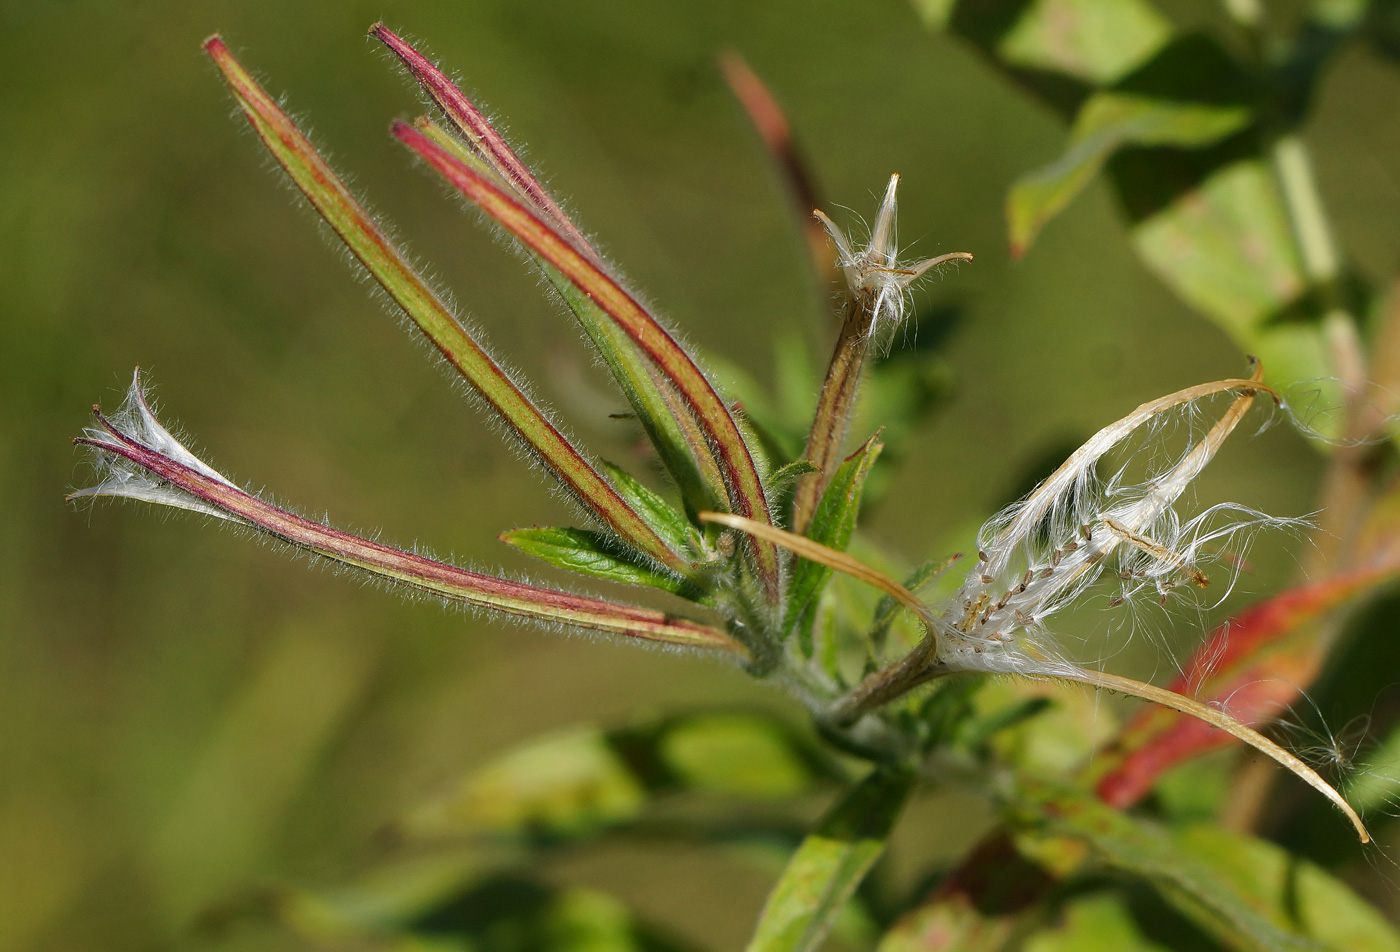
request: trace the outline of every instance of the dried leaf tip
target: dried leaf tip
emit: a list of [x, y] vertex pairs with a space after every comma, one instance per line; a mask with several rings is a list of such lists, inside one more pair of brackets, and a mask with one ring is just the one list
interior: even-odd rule
[[929, 258], [911, 265], [901, 265], [898, 257], [897, 228], [897, 192], [900, 176], [897, 172], [891, 176], [878, 210], [868, 243], [858, 250], [854, 248], [844, 231], [819, 209], [812, 212], [826, 229], [837, 251], [837, 265], [845, 276], [849, 295], [863, 303], [872, 315], [871, 332], [883, 325], [897, 325], [904, 316], [904, 296], [909, 287], [926, 273], [939, 265], [954, 260], [973, 261], [973, 254], [956, 252]]

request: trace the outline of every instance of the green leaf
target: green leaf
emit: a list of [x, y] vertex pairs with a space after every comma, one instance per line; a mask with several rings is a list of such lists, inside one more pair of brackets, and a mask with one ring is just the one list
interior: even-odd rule
[[1120, 899], [1111, 895], [1097, 895], [1069, 904], [1054, 927], [1037, 933], [1024, 944], [1024, 952], [1169, 952], [1165, 948], [1152, 942], [1142, 935], [1132, 915]]
[[670, 551], [658, 536], [625, 503], [594, 468], [465, 328], [389, 239], [301, 131], [229, 51], [217, 35], [204, 45], [259, 138], [316, 210], [370, 274], [511, 430], [573, 494], [627, 543], [673, 569], [683, 571], [689, 566], [678, 553]]
[[[849, 543], [859, 511], [862, 492], [867, 477], [882, 448], [877, 435], [869, 439], [837, 468], [818, 505], [806, 533], [808, 537], [830, 548], [843, 552]], [[788, 592], [788, 608], [784, 623], [785, 636], [793, 631], [800, 622], [810, 621], [810, 610], [833, 572], [828, 567], [799, 558], [795, 560]]]
[[[1170, 38], [1156, 13], [1145, 12], [1142, 0], [1035, 0], [1023, 9], [1015, 4], [965, 2], [947, 20], [948, 27], [983, 51], [1012, 79], [1068, 118], [1080, 114], [1083, 129], [1098, 126], [1102, 119], [1080, 109], [1090, 103], [1096, 113], [1104, 102], [1138, 106], [1156, 101], [1169, 107], [1159, 130], [1140, 130], [1142, 141], [1114, 141], [1115, 134], [1088, 135], [1055, 164], [1023, 179], [1007, 202], [1013, 250], [1023, 251], [1038, 229], [1095, 175], [1105, 162], [1132, 229], [1133, 245], [1142, 259], [1178, 296], [1224, 329], [1245, 352], [1260, 357], [1275, 385], [1306, 383], [1315, 393], [1293, 401], [1326, 408], [1343, 405], [1320, 320], [1319, 300], [1335, 295], [1331, 276], [1309, 279], [1301, 262], [1287, 207], [1259, 142], [1229, 132], [1242, 102], [1258, 115], [1292, 117], [1305, 107], [1314, 75], [1344, 32], [1328, 23], [1354, 18], [1354, 8], [1332, 13], [1318, 11], [1267, 82], [1216, 41], [1200, 33]], [[1116, 50], [1119, 34], [1130, 39]]]
[[1018, 833], [1018, 847], [1061, 876], [1079, 868], [1084, 847], [1096, 862], [1146, 880], [1172, 905], [1233, 948], [1263, 952], [1300, 952], [1317, 946], [1277, 920], [1212, 864], [1185, 850], [1165, 832], [1120, 813], [1084, 793], [1057, 788], [1034, 781], [1023, 781], [1012, 805], [1009, 820]]
[[957, 0], [912, 0], [916, 11], [927, 26], [932, 29], [941, 30], [946, 27], [955, 7]]
[[1400, 952], [1400, 934], [1384, 916], [1331, 874], [1269, 842], [1223, 830], [1215, 825], [1196, 824], [1176, 833], [1173, 839], [1186, 856], [1208, 865], [1212, 872], [1230, 884], [1245, 900], [1263, 912], [1277, 927], [1294, 931], [1336, 952]]
[[[1324, 382], [1333, 375], [1324, 331], [1318, 323], [1281, 319], [1286, 311], [1308, 288], [1285, 206], [1272, 170], [1262, 159], [1252, 158], [1225, 165], [1167, 206], [1135, 224], [1131, 241], [1150, 269], [1188, 303], [1212, 319], [1245, 350], [1261, 358], [1273, 382], [1310, 381], [1322, 391], [1321, 406], [1341, 405], [1328, 396], [1337, 386]], [[1132, 180], [1122, 175], [1121, 191], [1136, 188]], [[1151, 167], [1142, 169], [1140, 175], [1155, 174]]]
[[658, 745], [662, 761], [685, 788], [697, 791], [761, 799], [779, 799], [797, 796], [810, 788], [814, 777], [813, 765], [805, 752], [794, 744], [790, 730], [774, 721], [745, 714], [723, 713], [690, 716], [676, 723], [660, 737]]
[[1099, 85], [1111, 83], [1151, 57], [1171, 36], [1170, 24], [1155, 8], [1144, 0], [1032, 0], [997, 44], [997, 53], [1010, 65], [1031, 69], [1058, 72]]
[[781, 467], [770, 474], [767, 481], [770, 493], [780, 492], [800, 476], [818, 471], [817, 466], [805, 459], [800, 459]]
[[693, 588], [687, 582], [674, 576], [661, 573], [639, 562], [607, 536], [598, 532], [574, 528], [536, 527], [507, 531], [499, 535], [500, 540], [548, 563], [586, 575], [618, 583], [650, 586], [677, 594]]
[[1382, 742], [1364, 754], [1360, 767], [1344, 786], [1344, 794], [1357, 810], [1364, 815], [1385, 807], [1392, 807], [1400, 790], [1400, 727], [1395, 727]]
[[575, 840], [633, 821], [657, 796], [683, 791], [768, 800], [811, 792], [819, 783], [841, 775], [805, 737], [784, 722], [770, 716], [746, 712], [719, 712], [678, 716], [607, 731], [586, 725], [531, 741], [468, 773], [451, 792], [411, 813], [401, 824], [400, 833], [417, 838], [543, 837], [549, 841]]
[[[903, 607], [891, 596], [886, 595], [880, 599], [874, 611], [869, 638], [872, 643], [883, 644], [890, 627]], [[905, 588], [916, 594], [920, 588], [960, 558], [960, 554], [941, 560], [928, 560], [916, 567], [902, 582]]]
[[415, 838], [450, 833], [461, 836], [485, 834], [540, 837], [577, 837], [637, 817], [648, 799], [645, 787], [609, 742], [608, 735], [595, 727], [581, 726], [529, 743], [470, 773], [450, 794], [412, 813], [403, 823], [404, 832]]
[[[442, 796], [412, 811], [388, 831], [413, 848], [398, 849], [349, 884], [308, 891], [285, 889], [277, 894], [273, 910], [286, 925], [319, 945], [338, 948], [352, 936], [382, 940], [386, 934], [439, 934], [488, 926], [511, 916], [499, 906], [524, 906], [521, 926], [543, 918], [554, 893], [511, 872], [535, 868], [556, 850], [573, 850], [601, 836], [637, 830], [650, 841], [670, 835], [690, 849], [697, 843], [739, 844], [766, 863], [773, 851], [782, 850], [773, 863], [780, 866], [801, 837], [787, 821], [713, 824], [687, 822], [662, 804], [669, 795], [686, 793], [758, 800], [771, 809], [774, 800], [810, 794], [842, 775], [835, 764], [800, 731], [773, 716], [750, 712], [717, 712], [670, 717], [607, 731], [583, 725], [530, 741], [470, 771]], [[648, 940], [635, 947], [663, 952], [674, 947]]]
[[664, 499], [618, 466], [604, 460], [602, 464], [614, 487], [627, 503], [673, 547], [679, 552], [698, 552], [701, 546], [699, 535], [690, 522]]
[[1053, 164], [1023, 176], [1011, 187], [1006, 206], [1013, 254], [1023, 255], [1042, 227], [1089, 184], [1113, 154], [1125, 145], [1162, 146], [1191, 149], [1212, 145], [1247, 126], [1251, 120], [1250, 111], [1242, 107], [1183, 102], [1114, 92], [1098, 92], [1084, 103], [1071, 130], [1067, 152]]
[[801, 844], [769, 896], [747, 952], [800, 952], [817, 948], [833, 922], [884, 849], [886, 839], [914, 786], [912, 775], [892, 768], [879, 768], [848, 794]]
[[[619, 899], [593, 889], [549, 884], [517, 873], [496, 872], [445, 882], [435, 892], [430, 885], [378, 882], [358, 889], [319, 892], [284, 890], [273, 906], [273, 915], [294, 934], [319, 949], [392, 949], [396, 952], [459, 952], [482, 949], [540, 952], [684, 952], [694, 947], [679, 945], [661, 930], [631, 913]], [[387, 901], [375, 889], [402, 891], [405, 884], [421, 891]]]

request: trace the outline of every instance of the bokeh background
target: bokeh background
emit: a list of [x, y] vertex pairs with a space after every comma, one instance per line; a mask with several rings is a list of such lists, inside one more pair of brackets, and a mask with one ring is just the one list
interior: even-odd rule
[[[494, 540], [503, 528], [568, 521], [569, 512], [499, 441], [275, 177], [198, 47], [215, 29], [279, 95], [491, 339], [597, 453], [630, 462], [634, 433], [607, 416], [618, 407], [566, 321], [512, 254], [458, 208], [385, 132], [389, 118], [421, 110], [416, 92], [363, 33], [379, 17], [446, 63], [495, 113], [601, 244], [691, 341], [763, 382], [772, 378], [776, 337], [825, 341], [822, 309], [780, 181], [713, 64], [721, 48], [740, 51], [782, 100], [828, 202], [869, 214], [889, 172], [902, 172], [901, 235], [917, 254], [969, 249], [978, 261], [931, 283], [917, 301], [925, 311], [959, 315], [941, 334], [951, 392], [909, 445], [906, 465], [867, 522], [870, 538], [911, 560], [933, 555], [1016, 492], [1047, 456], [1151, 396], [1241, 370], [1237, 348], [1163, 290], [1130, 254], [1108, 195], [1100, 186], [1053, 223], [1024, 262], [1008, 259], [1001, 202], [1012, 178], [1059, 155], [1064, 129], [953, 40], [928, 33], [907, 4], [495, 0], [269, 3], [0, 0], [0, 706], [0, 950], [279, 945], [273, 934], [194, 935], [200, 912], [261, 881], [335, 882], [371, 860], [384, 822], [511, 743], [582, 720], [613, 726], [655, 711], [741, 704], [803, 717], [786, 699], [715, 663], [535, 632], [403, 599], [193, 519], [126, 505], [74, 509], [62, 497], [90, 474], [70, 445], [95, 401], [112, 408], [139, 363], [166, 412], [218, 468], [309, 513], [474, 564], [550, 578]], [[1307, 131], [1342, 244], [1368, 279], [1383, 284], [1400, 258], [1400, 74], [1354, 49], [1331, 72]], [[607, 887], [684, 937], [726, 949], [742, 944], [770, 880], [700, 852], [657, 851], [562, 864], [545, 875]], [[1321, 467], [1318, 453], [1283, 427], [1233, 448], [1208, 477], [1202, 495], [1224, 492], [1278, 513], [1307, 512]], [[958, 850], [976, 835], [980, 807], [956, 798], [909, 820], [902, 851]], [[1255, 592], [1286, 582], [1294, 563], [1287, 539], [1256, 559]], [[1181, 23], [1215, 15], [1202, 2], [1165, 7]]]

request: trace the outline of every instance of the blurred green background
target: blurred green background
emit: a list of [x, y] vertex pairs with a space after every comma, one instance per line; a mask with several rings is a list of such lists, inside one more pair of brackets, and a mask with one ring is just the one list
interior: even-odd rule
[[[1009, 181], [1060, 154], [1064, 130], [950, 39], [929, 34], [900, 0], [870, 3], [402, 0], [398, 3], [16, 2], [0, 2], [0, 389], [0, 560], [0, 949], [147, 949], [185, 942], [200, 912], [258, 881], [335, 881], [370, 860], [383, 822], [511, 743], [584, 719], [614, 725], [656, 710], [739, 704], [803, 714], [777, 694], [717, 664], [536, 632], [402, 599], [189, 518], [124, 505], [75, 510], [61, 498], [90, 474], [69, 444], [95, 400], [114, 408], [136, 364], [149, 373], [158, 401], [216, 467], [302, 511], [473, 564], [551, 578], [494, 540], [507, 527], [568, 521], [567, 510], [507, 449], [366, 287], [273, 174], [198, 47], [216, 29], [296, 115], [506, 356], [597, 453], [630, 463], [634, 433], [607, 416], [619, 408], [567, 322], [513, 255], [455, 206], [385, 133], [389, 118], [421, 110], [416, 93], [363, 32], [380, 16], [446, 64], [489, 106], [603, 247], [692, 342], [767, 381], [777, 334], [826, 339], [799, 232], [775, 173], [713, 65], [721, 48], [739, 50], [782, 100], [828, 201], [868, 214], [890, 171], [902, 172], [901, 235], [917, 255], [969, 249], [978, 260], [920, 291], [920, 306], [958, 305], [962, 317], [945, 344], [954, 396], [914, 440], [906, 467], [868, 520], [869, 536], [910, 560], [935, 554], [1015, 492], [1029, 467], [1147, 398], [1243, 368], [1234, 345], [1165, 292], [1132, 258], [1102, 186], [1051, 225], [1025, 262], [1008, 261], [1001, 206]], [[1343, 246], [1371, 281], [1387, 281], [1400, 253], [1400, 74], [1355, 49], [1332, 70], [1307, 131]], [[695, 853], [656, 850], [548, 871], [611, 889], [683, 936], [726, 949], [741, 944], [768, 888], [768, 876]], [[1203, 498], [1229, 495], [1278, 513], [1307, 512], [1321, 463], [1301, 439], [1281, 429], [1231, 448], [1202, 484]], [[976, 834], [975, 822], [942, 813], [910, 833], [904, 851], [960, 848]], [[1256, 592], [1288, 579], [1290, 554], [1260, 553]], [[1167, 12], [1182, 23], [1211, 17], [1205, 4], [1177, 3]]]

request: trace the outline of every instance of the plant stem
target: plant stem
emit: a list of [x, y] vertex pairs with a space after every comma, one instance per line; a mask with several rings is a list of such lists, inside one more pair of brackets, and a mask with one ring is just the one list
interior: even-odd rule
[[846, 434], [848, 421], [869, 347], [870, 333], [875, 316], [874, 297], [866, 293], [850, 293], [847, 298], [844, 320], [820, 393], [804, 457], [816, 467], [818, 471], [800, 477], [793, 504], [793, 531], [800, 534], [806, 531], [824, 491], [841, 459], [841, 448]]
[[1305, 568], [1310, 573], [1343, 569], [1342, 561], [1369, 494], [1370, 478], [1366, 467], [1364, 447], [1354, 445], [1368, 438], [1374, 423], [1365, 405], [1368, 376], [1367, 361], [1355, 319], [1338, 290], [1342, 262], [1318, 189], [1313, 164], [1306, 145], [1298, 135], [1291, 133], [1281, 136], [1273, 145], [1270, 157], [1289, 216], [1305, 276], [1323, 307], [1322, 329], [1331, 353], [1334, 370], [1342, 384], [1345, 403], [1342, 438], [1352, 444], [1338, 448], [1325, 475], [1320, 495], [1322, 519], [1314, 536], [1315, 550]]

